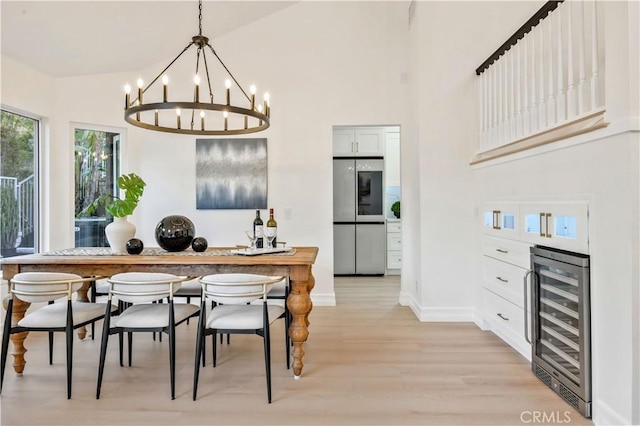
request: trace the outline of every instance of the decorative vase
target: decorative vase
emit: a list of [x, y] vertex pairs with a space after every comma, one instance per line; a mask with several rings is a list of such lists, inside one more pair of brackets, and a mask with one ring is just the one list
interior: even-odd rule
[[177, 252], [182, 251], [190, 246], [195, 236], [195, 227], [192, 221], [185, 216], [177, 215], [171, 215], [162, 219], [157, 225], [155, 231], [155, 235], [156, 241], [160, 247], [169, 252]]
[[127, 254], [126, 243], [135, 236], [136, 230], [135, 225], [129, 222], [127, 216], [123, 217], [114, 217], [114, 221], [105, 227], [105, 234], [113, 253], [118, 254]]

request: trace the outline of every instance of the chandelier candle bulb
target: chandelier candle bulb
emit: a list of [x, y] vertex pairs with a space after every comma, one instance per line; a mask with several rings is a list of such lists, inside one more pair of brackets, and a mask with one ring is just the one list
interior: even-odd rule
[[179, 109], [176, 110], [177, 118], [177, 128], [180, 129], [181, 127], [181, 110]]
[[200, 79], [199, 75], [195, 75], [194, 77], [195, 89], [195, 102], [198, 103], [199, 103], [199, 95]]
[[202, 111], [200, 112], [201, 122], [201, 130], [205, 130], [205, 115], [204, 111]]
[[255, 99], [256, 87], [255, 85], [251, 85], [250, 87], [251, 99], [251, 110], [254, 110], [255, 108]]
[[144, 84], [142, 79], [138, 79], [137, 81], [138, 91], [138, 103], [140, 106], [143, 102], [143, 86]]
[[125, 110], [129, 108], [130, 104], [130, 97], [131, 87], [128, 83], [124, 88], [125, 92]]
[[224, 129], [225, 131], [228, 130], [228, 112], [226, 111], [223, 112], [224, 120]]
[[159, 122], [159, 111], [157, 110], [155, 110], [154, 117], [154, 121], [156, 126], [158, 126]]
[[163, 102], [167, 102], [168, 94], [168, 78], [165, 74], [162, 78], [163, 86]]
[[248, 117], [246, 116], [244, 116], [244, 129], [247, 129], [248, 127]]
[[226, 104], [229, 105], [230, 105], [230, 95], [231, 81], [228, 79], [225, 80], [226, 92]]

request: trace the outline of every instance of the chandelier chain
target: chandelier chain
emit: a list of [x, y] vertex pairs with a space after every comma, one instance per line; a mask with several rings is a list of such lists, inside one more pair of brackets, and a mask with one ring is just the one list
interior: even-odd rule
[[202, 36], [202, 0], [199, 0], [199, 36]]

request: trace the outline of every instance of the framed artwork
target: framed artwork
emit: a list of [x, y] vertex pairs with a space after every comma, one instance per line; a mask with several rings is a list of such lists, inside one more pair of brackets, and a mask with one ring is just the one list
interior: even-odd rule
[[196, 139], [196, 209], [267, 209], [267, 138], [255, 138], [253, 139]]

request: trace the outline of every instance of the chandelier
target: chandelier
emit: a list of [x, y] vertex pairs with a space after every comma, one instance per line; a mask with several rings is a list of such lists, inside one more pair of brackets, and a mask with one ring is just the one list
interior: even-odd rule
[[[146, 129], [164, 132], [197, 135], [233, 135], [253, 133], [267, 129], [270, 124], [270, 107], [269, 94], [265, 92], [263, 103], [256, 103], [256, 86], [251, 84], [248, 94], [238, 82], [211, 45], [208, 38], [202, 35], [202, 0], [199, 0], [199, 32], [177, 56], [145, 87], [142, 79], [137, 80], [137, 98], [131, 100], [131, 86], [127, 84], [125, 88], [125, 120], [132, 125]], [[192, 47], [196, 48], [195, 73], [193, 79], [193, 94], [187, 94], [188, 100], [171, 100], [169, 88], [169, 69], [180, 57]], [[224, 96], [219, 94], [214, 97], [207, 58], [207, 47], [221, 66], [222, 74], [227, 76], [224, 83]], [[232, 102], [232, 93], [240, 93], [243, 106]], [[150, 90], [158, 80], [163, 83], [155, 86], [156, 90]], [[203, 81], [205, 86], [201, 97], [201, 85]], [[150, 98], [151, 102], [145, 103]]]

